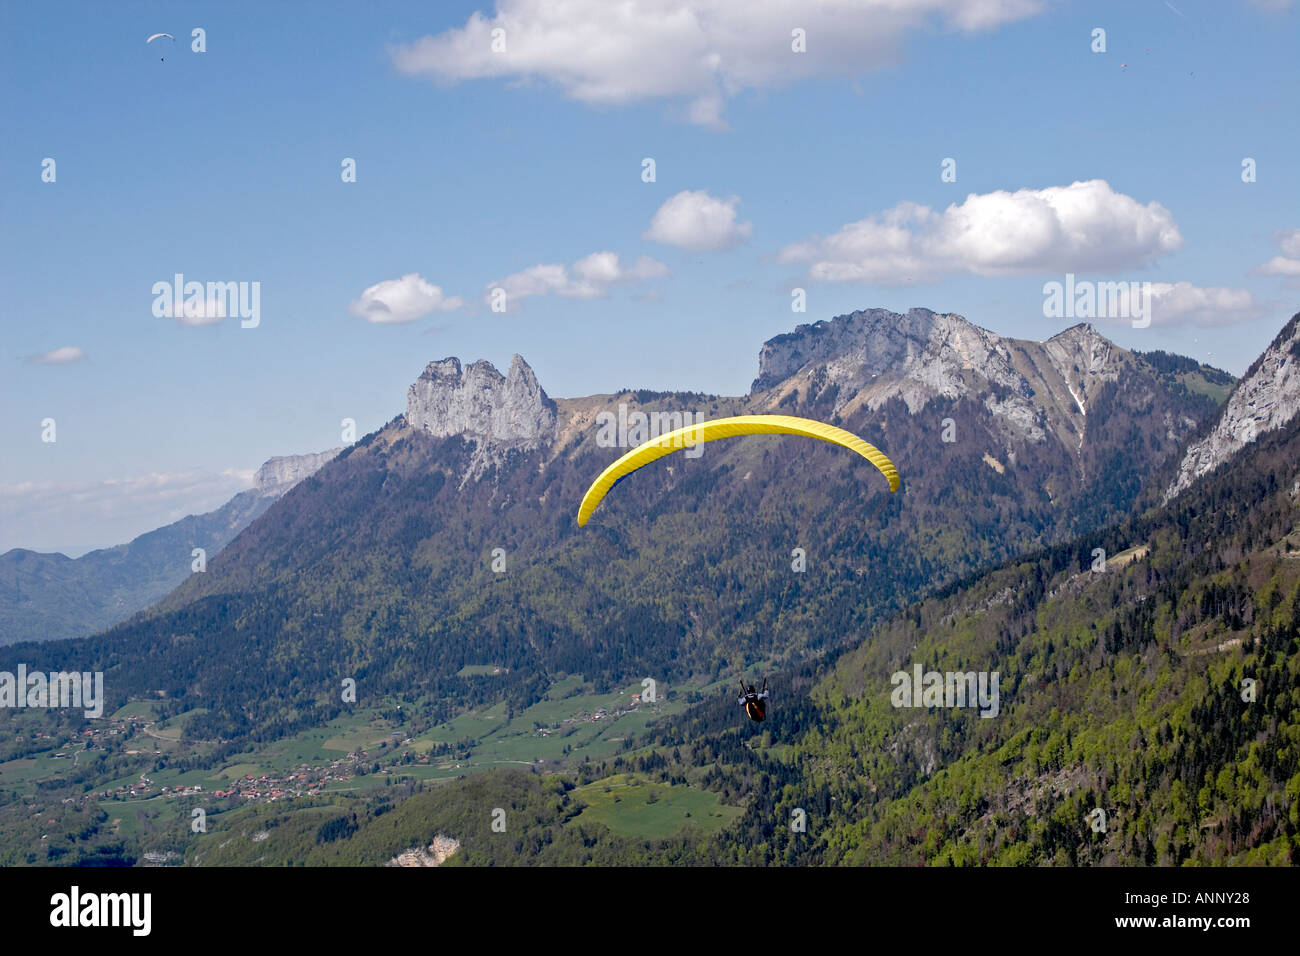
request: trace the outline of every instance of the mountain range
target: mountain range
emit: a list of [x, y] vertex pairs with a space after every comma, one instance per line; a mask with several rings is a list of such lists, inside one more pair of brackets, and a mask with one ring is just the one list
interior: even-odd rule
[[[764, 344], [751, 392], [734, 397], [641, 391], [552, 399], [519, 355], [504, 375], [486, 362], [432, 361], [407, 390], [407, 410], [302, 481], [157, 605], [93, 637], [0, 648], [0, 668], [104, 669], [109, 710], [127, 702], [158, 717], [155, 753], [114, 749], [36, 783], [63, 831], [56, 846], [28, 823], [32, 790], [0, 791], [3, 859], [130, 859], [131, 845], [100, 810], [80, 808], [87, 788], [153, 775], [215, 787], [260, 765], [332, 773], [302, 762], [317, 739], [335, 750], [385, 736], [345, 756], [357, 773], [340, 791], [267, 803], [198, 795], [216, 811], [218, 839], [177, 837], [169, 823], [137, 848], [195, 864], [370, 864], [419, 858], [451, 865], [539, 863], [1164, 865], [1300, 863], [1300, 715], [1293, 690], [1300, 680], [1300, 380], [1294, 376], [1300, 315], [1293, 318], [1241, 381], [1180, 355], [1126, 351], [1083, 324], [1039, 342], [1001, 338], [958, 317], [914, 309], [903, 316], [874, 309], [804, 326]], [[904, 478], [897, 494], [841, 449], [775, 435], [734, 440], [664, 459], [621, 482], [582, 530], [575, 522], [583, 489], [625, 447], [686, 418], [767, 412], [807, 415], [848, 427], [890, 454]], [[621, 750], [550, 745], [548, 734], [579, 743], [575, 724], [560, 717], [649, 676], [673, 706], [649, 724], [620, 706]], [[995, 675], [989, 707], [899, 705], [899, 674]], [[738, 676], [766, 674], [775, 690], [765, 724], [737, 720], [733, 689]], [[5, 738], [0, 775], [15, 782], [60, 733]], [[512, 838], [501, 841], [483, 807], [510, 807]], [[475, 757], [501, 724], [504, 761]], [[675, 816], [687, 826], [651, 834], [635, 827]], [[419, 752], [442, 755], [424, 776], [409, 769]]]
[[[1300, 470], [1300, 425], [1288, 358], [1300, 325], [1297, 315], [1183, 452], [1152, 472], [1127, 518], [1020, 556], [913, 601], [875, 627], [829, 667], [813, 659], [779, 669], [780, 687], [764, 732], [740, 725], [726, 693], [655, 725], [627, 756], [579, 764], [561, 778], [500, 771], [481, 773], [356, 814], [336, 809], [326, 822], [271, 807], [249, 813], [227, 829], [220, 847], [194, 854], [199, 863], [379, 864], [407, 853], [457, 844], [442, 865], [565, 864], [948, 864], [1059, 865], [1294, 864], [1300, 861], [1299, 711], [1294, 690], [1300, 680]], [[610, 798], [649, 810], [699, 786], [744, 811], [721, 832], [690, 828], [665, 838], [640, 840], [591, 819]], [[976, 708], [895, 707], [895, 678], [915, 669], [1000, 675], [999, 706], [985, 717]], [[502, 842], [478, 807], [508, 805], [523, 823], [514, 840]], [[1185, 383], [1197, 367], [1190, 360], [1156, 354], [1142, 359]], [[1242, 416], [1259, 416], [1249, 439], [1238, 441]], [[335, 842], [321, 835], [345, 827], [350, 838]]]
[[339, 448], [324, 453], [271, 458], [256, 471], [253, 487], [235, 496], [218, 509], [201, 515], [191, 515], [118, 546], [96, 550], [75, 559], [62, 555], [15, 548], [0, 555], [0, 644], [83, 637], [112, 626], [162, 598], [191, 574], [194, 548], [202, 548], [207, 555], [214, 555], [295, 485], [339, 452]]
[[[519, 355], [504, 376], [486, 362], [433, 361], [408, 389], [406, 413], [346, 449], [276, 503], [150, 611], [100, 635], [21, 654], [111, 672], [110, 700], [162, 696], [175, 711], [201, 708], [186, 732], [209, 740], [290, 733], [339, 713], [337, 681], [352, 676], [369, 695], [432, 699], [447, 713], [494, 695], [525, 707], [565, 673], [601, 683], [647, 674], [669, 682], [758, 660], [814, 658], [857, 643], [871, 626], [919, 596], [1024, 552], [1120, 520], [1144, 494], [1158, 499], [1187, 444], [1215, 415], [1233, 379], [1189, 359], [1122, 350], [1085, 323], [1040, 342], [1001, 338], [958, 317], [916, 308], [903, 315], [872, 309], [801, 327], [764, 344], [754, 387], [744, 397], [634, 391], [569, 399], [550, 399]], [[620, 484], [585, 530], [573, 520], [583, 489], [620, 450], [601, 446], [600, 414], [704, 417], [777, 411], [833, 421], [884, 449], [898, 465], [904, 484], [894, 495], [835, 449], [790, 438], [713, 443], [697, 459], [681, 454]], [[490, 663], [505, 671], [493, 686], [457, 675], [466, 667]], [[806, 571], [793, 571], [798, 548]]]

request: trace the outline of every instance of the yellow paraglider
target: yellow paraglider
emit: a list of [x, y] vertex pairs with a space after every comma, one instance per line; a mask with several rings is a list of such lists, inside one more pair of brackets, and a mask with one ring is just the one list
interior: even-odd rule
[[779, 415], [757, 415], [732, 417], [702, 422], [662, 434], [628, 452], [604, 470], [591, 485], [583, 497], [578, 514], [578, 526], [584, 526], [592, 513], [615, 483], [635, 470], [674, 451], [721, 438], [753, 434], [783, 434], [810, 437], [840, 445], [857, 453], [870, 462], [887, 478], [891, 492], [897, 491], [900, 481], [898, 471], [891, 460], [876, 448], [859, 437], [843, 429], [810, 419]]

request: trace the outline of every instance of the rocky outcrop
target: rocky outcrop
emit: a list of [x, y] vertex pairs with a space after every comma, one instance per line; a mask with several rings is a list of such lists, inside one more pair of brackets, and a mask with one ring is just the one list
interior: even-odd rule
[[925, 309], [912, 309], [904, 316], [881, 309], [869, 309], [797, 327], [794, 332], [778, 335], [764, 344], [759, 355], [759, 374], [751, 386], [751, 393], [763, 391], [788, 378], [810, 364], [853, 358], [867, 376], [875, 376], [900, 366], [912, 358], [928, 342], [938, 320], [946, 319]]
[[777, 401], [793, 387], [816, 394], [834, 386], [837, 415], [862, 406], [875, 410], [894, 397], [901, 398], [914, 415], [935, 397], [957, 398], [965, 395], [982, 401], [1011, 438], [1041, 442], [1050, 430], [1076, 449], [1081, 447], [1089, 398], [1104, 384], [1119, 376], [1123, 357], [1129, 355], [1084, 323], [1068, 329], [1043, 343], [1003, 338], [956, 315], [915, 308], [903, 315], [879, 309], [865, 310], [809, 325], [767, 341], [760, 352], [760, 372], [750, 393], [772, 390]]
[[438, 834], [427, 848], [417, 847], [400, 853], [384, 865], [395, 867], [437, 867], [458, 850], [459, 842], [453, 838]]
[[914, 414], [933, 396], [956, 397], [969, 391], [975, 376], [1028, 397], [1028, 385], [1014, 367], [1004, 339], [957, 316], [913, 308], [905, 316], [876, 308], [797, 328], [794, 333], [776, 337], [765, 344], [760, 354], [760, 373], [751, 390], [759, 391], [810, 367], [823, 367], [828, 381], [844, 396], [870, 389], [873, 393], [866, 403], [874, 409], [897, 394]]
[[268, 460], [259, 468], [254, 477], [254, 487], [261, 494], [282, 495], [295, 485], [318, 470], [327, 462], [337, 456], [342, 449], [336, 448], [319, 453], [274, 457]]
[[1262, 434], [1286, 425], [1300, 410], [1300, 312], [1287, 323], [1269, 347], [1252, 366], [1229, 397], [1215, 426], [1208, 435], [1189, 446], [1175, 478], [1163, 497], [1166, 502], [1182, 492], [1202, 476], [1213, 471]]
[[436, 437], [461, 436], [489, 441], [530, 443], [548, 440], [554, 436], [556, 427], [556, 406], [540, 386], [533, 371], [520, 355], [515, 354], [505, 377], [487, 360], [480, 360], [464, 369], [455, 357], [430, 363], [418, 380], [408, 388], [406, 420], [410, 426]]
[[411, 427], [437, 438], [459, 436], [474, 442], [475, 449], [460, 484], [477, 479], [494, 467], [503, 466], [512, 452], [533, 450], [553, 440], [557, 432], [557, 407], [540, 386], [533, 371], [521, 356], [515, 354], [505, 377], [487, 360], [478, 360], [465, 369], [455, 357], [430, 363], [417, 381], [408, 388], [406, 422]]
[[1081, 414], [1086, 416], [1087, 410], [1083, 395], [1098, 382], [1114, 380], [1118, 376], [1119, 366], [1112, 358], [1119, 348], [1099, 334], [1091, 324], [1081, 323], [1050, 338], [1043, 345], [1043, 349], [1062, 378]]

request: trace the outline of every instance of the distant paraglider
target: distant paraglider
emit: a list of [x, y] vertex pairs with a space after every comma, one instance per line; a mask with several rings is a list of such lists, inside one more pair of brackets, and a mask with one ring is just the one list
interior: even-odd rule
[[635, 470], [676, 450], [721, 438], [755, 434], [784, 434], [815, 438], [850, 449], [869, 461], [887, 478], [891, 492], [898, 490], [900, 477], [892, 461], [875, 447], [850, 432], [828, 424], [809, 419], [782, 415], [757, 415], [732, 417], [702, 422], [662, 434], [628, 452], [604, 470], [589, 487], [581, 502], [577, 518], [579, 526], [585, 525], [595, 509], [614, 485]]
[[[174, 42], [174, 36], [168, 33], [155, 33], [146, 40], [147, 45], [160, 38], [166, 38]], [[165, 61], [165, 57], [160, 57], [160, 61]]]

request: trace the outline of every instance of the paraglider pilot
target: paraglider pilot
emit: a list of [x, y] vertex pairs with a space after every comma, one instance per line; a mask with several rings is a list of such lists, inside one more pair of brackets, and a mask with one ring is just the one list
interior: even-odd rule
[[738, 701], [744, 708], [747, 715], [755, 722], [760, 722], [764, 720], [766, 715], [766, 703], [769, 695], [766, 689], [766, 678], [764, 678], [761, 692], [756, 692], [753, 685], [749, 685], [747, 691], [743, 681], [741, 682], [742, 694]]

